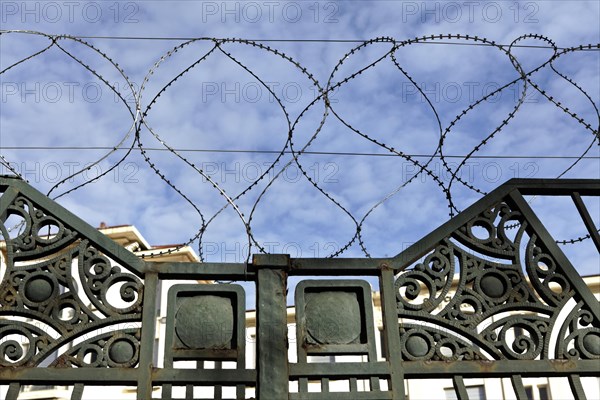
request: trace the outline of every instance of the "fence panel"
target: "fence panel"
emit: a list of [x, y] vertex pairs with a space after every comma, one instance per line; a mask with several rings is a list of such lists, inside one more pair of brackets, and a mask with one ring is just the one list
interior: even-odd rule
[[[582, 378], [599, 377], [600, 343], [600, 304], [526, 201], [524, 195], [570, 196], [596, 246], [600, 248], [597, 229], [581, 197], [600, 195], [599, 181], [509, 181], [396, 257], [385, 259], [304, 259], [274, 254], [256, 255], [251, 264], [144, 262], [20, 180], [0, 178], [0, 212], [3, 246], [0, 291], [0, 381], [7, 399], [15, 399], [31, 385], [61, 386], [71, 399], [92, 398], [98, 387], [119, 386], [123, 398], [156, 399], [234, 398], [289, 399], [405, 399], [413, 382], [435, 379], [452, 380], [447, 396], [465, 400], [482, 389], [469, 383], [476, 379], [509, 379], [517, 399], [526, 399], [531, 389], [523, 380], [535, 377], [560, 377], [568, 380], [572, 395], [579, 400], [586, 396]], [[171, 284], [166, 309], [164, 340], [156, 335], [161, 325], [159, 298], [162, 283], [184, 280], [229, 280], [256, 284], [255, 294], [238, 284]], [[251, 316], [245, 298], [256, 295], [255, 365], [249, 365]], [[293, 307], [287, 301], [290, 277], [305, 277], [295, 287]], [[22, 226], [16, 232], [8, 224], [17, 221]], [[156, 361], [160, 348], [164, 357], [159, 368]]]

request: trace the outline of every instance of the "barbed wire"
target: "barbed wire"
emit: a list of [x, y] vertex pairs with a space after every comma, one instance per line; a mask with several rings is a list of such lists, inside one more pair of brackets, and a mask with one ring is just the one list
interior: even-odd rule
[[[87, 40], [94, 39], [153, 40], [161, 38], [139, 37], [111, 37], [54, 35], [41, 32], [16, 30], [1, 30], [0, 35], [28, 34], [45, 38], [50, 42], [47, 46], [11, 64], [0, 71], [1, 75], [55, 48], [93, 75], [117, 97], [131, 118], [129, 127], [113, 147], [88, 147], [105, 151], [102, 155], [54, 184], [46, 194], [55, 200], [101, 179], [127, 160], [134, 151], [139, 151], [151, 171], [193, 208], [200, 218], [200, 227], [185, 243], [170, 249], [154, 252], [150, 257], [174, 252], [197, 241], [200, 259], [204, 261], [203, 238], [211, 223], [227, 209], [232, 209], [244, 227], [248, 243], [248, 260], [253, 247], [264, 253], [269, 252], [256, 237], [252, 228], [253, 218], [266, 194], [291, 166], [297, 167], [304, 179], [335, 207], [342, 211], [352, 222], [354, 231], [350, 239], [328, 256], [335, 257], [343, 254], [356, 243], [367, 258], [371, 256], [363, 236], [363, 229], [368, 218], [380, 207], [421, 176], [428, 176], [446, 197], [450, 217], [461, 211], [454, 200], [453, 187], [459, 185], [479, 195], [488, 194], [483, 188], [463, 178], [461, 172], [471, 158], [488, 157], [508, 158], [506, 155], [484, 156], [477, 154], [503, 131], [516, 117], [530, 92], [535, 91], [561, 112], [578, 123], [590, 136], [590, 143], [579, 156], [561, 157], [573, 161], [555, 177], [561, 178], [584, 159], [591, 158], [588, 154], [595, 144], [600, 144], [600, 113], [595, 101], [574, 78], [559, 70], [554, 63], [562, 57], [581, 52], [600, 50], [600, 44], [590, 44], [571, 47], [559, 47], [550, 38], [537, 34], [520, 35], [509, 44], [500, 44], [483, 37], [458, 34], [439, 34], [400, 40], [390, 37], [381, 37], [365, 40], [325, 40], [319, 41], [356, 44], [339, 58], [325, 82], [321, 82], [300, 61], [279, 49], [271, 47], [270, 42], [284, 42], [274, 39], [260, 41], [238, 38], [163, 38], [181, 42], [161, 56], [148, 71], [137, 90], [124, 69], [96, 45]], [[238, 193], [230, 194], [200, 166], [184, 155], [185, 151], [211, 151], [207, 149], [183, 149], [170, 145], [150, 124], [148, 116], [161, 97], [177, 82], [184, 78], [214, 54], [220, 54], [238, 66], [268, 92], [275, 102], [285, 120], [287, 137], [281, 150], [264, 151], [275, 155], [275, 159], [268, 163], [268, 167]], [[330, 101], [330, 96], [341, 88], [367, 71], [374, 69], [388, 61], [422, 96], [435, 121], [439, 137], [437, 148], [430, 154], [412, 154], [401, 151], [353, 125], [342, 116], [337, 105]], [[323, 187], [318, 180], [311, 177], [301, 160], [308, 154], [345, 154], [314, 150], [314, 144], [330, 118], [334, 118], [348, 130], [376, 146], [381, 153], [347, 153], [397, 157], [411, 164], [415, 169], [407, 179], [360, 215], [345, 206]], [[446, 125], [442, 121], [439, 111], [427, 93], [399, 60], [398, 53], [400, 49], [422, 44], [467, 45], [492, 48], [508, 58], [518, 77], [471, 102]], [[234, 45], [250, 48], [261, 55], [267, 54], [277, 57], [306, 78], [317, 94], [294, 118], [283, 100], [262, 77], [229, 49]], [[484, 136], [470, 152], [459, 156], [445, 152], [446, 144], [451, 135], [457, 135], [454, 129], [465, 116], [508, 89], [520, 87], [517, 101], [502, 122]], [[187, 165], [225, 200], [224, 205], [211, 215], [207, 215], [154, 160], [150, 152], [159, 150], [168, 152]], [[535, 75], [546, 69], [584, 96], [594, 117], [594, 121], [588, 121], [565, 106], [534, 80]], [[195, 43], [206, 43], [210, 48], [166, 83], [145, 104], [146, 92], [155, 73], [177, 53]], [[62, 44], [70, 41], [85, 46], [112, 66], [126, 83], [127, 93], [113, 84], [95, 67], [85, 62]], [[366, 65], [344, 76], [338, 76], [350, 57], [372, 46], [381, 44], [389, 46], [385, 53]], [[517, 49], [542, 48], [551, 50], [549, 57], [535, 67], [526, 69], [513, 51]], [[59, 188], [122, 150], [126, 151], [109, 168], [93, 178], [84, 177], [83, 182], [58, 193]], [[304, 144], [296, 142], [298, 127], [318, 106], [322, 107], [315, 127]], [[262, 182], [266, 182], [246, 216], [238, 202]], [[147, 131], [162, 147], [144, 146], [141, 131]], [[590, 238], [589, 234], [570, 239], [560, 239], [556, 242], [564, 245], [581, 242]], [[13, 174], [25, 179], [4, 156], [0, 154], [0, 162]], [[430, 166], [433, 159], [440, 159], [445, 171], [436, 171]], [[447, 159], [460, 157], [459, 165], [452, 165]], [[542, 45], [521, 44], [527, 40], [539, 41]], [[447, 172], [451, 178], [446, 183], [441, 176], [442, 172]], [[285, 155], [291, 155], [291, 159], [278, 168]], [[212, 151], [233, 152], [241, 151], [234, 149], [221, 149]], [[127, 98], [133, 98], [133, 106], [128, 102]]]

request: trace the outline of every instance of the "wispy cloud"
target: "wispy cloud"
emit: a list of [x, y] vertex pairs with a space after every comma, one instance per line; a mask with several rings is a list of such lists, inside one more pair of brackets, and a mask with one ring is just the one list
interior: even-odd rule
[[[259, 242], [277, 252], [292, 250], [307, 256], [333, 254], [352, 240], [359, 222], [376, 203], [405, 183], [419, 167], [372, 141], [387, 144], [424, 165], [437, 150], [441, 134], [463, 109], [519, 76], [508, 55], [494, 47], [441, 44], [415, 44], [401, 47], [386, 58], [328, 94], [331, 106], [324, 126], [319, 126], [326, 110], [322, 100], [307, 108], [320, 93], [307, 74], [311, 74], [323, 89], [332, 73], [334, 85], [388, 53], [394, 44], [376, 43], [354, 51], [334, 72], [334, 68], [357, 43], [311, 42], [264, 42], [279, 54], [246, 43], [225, 43], [165, 90], [148, 113], [146, 121], [159, 140], [144, 126], [139, 134], [152, 168], [138, 149], [104, 177], [59, 199], [93, 225], [133, 223], [154, 243], [180, 243], [195, 235], [203, 222], [189, 202], [201, 209], [206, 222], [227, 203], [219, 188], [234, 199], [264, 173], [264, 177], [236, 202]], [[399, 42], [423, 35], [469, 34], [507, 45], [528, 32], [548, 36], [559, 48], [599, 43], [598, 2], [311, 2], [109, 2], [21, 2], [1, 1], [2, 28], [88, 36], [202, 37], [264, 39], [368, 39], [387, 35]], [[57, 42], [91, 68], [91, 72], [56, 47], [1, 74], [2, 91], [0, 141], [3, 155], [37, 188], [45, 192], [75, 171], [99, 159], [126, 136], [133, 122], [134, 98], [119, 70], [90, 48], [68, 39]], [[576, 81], [591, 99], [547, 67], [531, 76], [533, 81], [591, 125], [589, 130], [531, 88], [515, 116], [476, 155], [523, 158], [470, 158], [459, 172], [464, 181], [487, 192], [512, 177], [556, 177], [575, 160], [542, 158], [580, 156], [594, 139], [593, 131], [598, 129], [597, 113], [600, 63], [597, 51], [567, 53], [554, 62], [556, 69]], [[372, 256], [394, 255], [448, 218], [445, 196], [433, 179], [423, 174], [369, 214], [363, 225], [364, 240]], [[143, 82], [142, 111], [162, 88], [211, 49], [215, 42], [205, 41], [187, 45], [162, 62], [145, 84], [144, 78], [156, 62], [181, 41], [85, 39], [119, 65], [138, 94]], [[456, 122], [444, 140], [444, 155], [466, 155], [497, 128], [519, 103], [522, 81], [478, 106]], [[209, 224], [204, 237], [208, 260], [219, 261], [233, 248], [242, 262], [247, 241], [244, 225], [230, 205]], [[40, 36], [11, 33], [0, 36], [2, 69], [51, 43]], [[297, 166], [287, 153], [274, 164], [278, 153], [255, 153], [259, 150], [283, 151], [288, 139], [289, 126], [293, 126], [293, 149], [299, 152], [319, 129], [319, 134], [306, 151], [388, 154], [384, 157], [360, 155], [301, 155]], [[111, 169], [126, 152], [119, 150], [90, 170], [65, 182], [55, 196]], [[600, 154], [596, 143], [585, 159], [569, 172], [568, 177], [600, 178]], [[525, 72], [548, 60], [550, 49], [514, 48], [514, 53]], [[456, 181], [451, 188], [456, 205], [462, 209], [481, 196]], [[427, 166], [446, 185], [452, 177], [438, 156]], [[76, 150], [32, 150], [25, 147], [76, 146]], [[519, 40], [518, 45], [548, 46], [542, 39]], [[356, 240], [343, 255], [363, 256]], [[165, 150], [161, 140], [177, 150], [188, 162]], [[189, 150], [247, 150], [251, 153], [180, 151]], [[440, 117], [442, 132], [432, 108], [417, 88], [422, 89]], [[592, 264], [580, 263], [581, 273], [594, 273]], [[156, 169], [181, 192], [175, 192], [151, 168]], [[131, 132], [121, 147], [132, 146], [135, 137]], [[438, 41], [467, 44], [474, 41], [446, 39]], [[462, 159], [448, 158], [454, 170]], [[306, 73], [280, 54], [297, 61]], [[124, 96], [120, 100], [106, 82]]]

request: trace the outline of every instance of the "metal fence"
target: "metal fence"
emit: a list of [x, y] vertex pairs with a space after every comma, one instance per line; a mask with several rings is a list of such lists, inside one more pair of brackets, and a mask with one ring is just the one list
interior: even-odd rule
[[[468, 399], [465, 378], [510, 378], [517, 398], [527, 399], [522, 379], [529, 377], [566, 377], [576, 399], [586, 399], [580, 378], [600, 375], [600, 304], [523, 197], [527, 195], [571, 196], [593, 243], [600, 252], [600, 235], [581, 197], [600, 196], [600, 180], [510, 180], [394, 258], [296, 259], [277, 254], [256, 254], [251, 264], [144, 262], [18, 178], [0, 178], [0, 212], [5, 249], [0, 290], [0, 385], [8, 385], [6, 399], [17, 399], [24, 385], [70, 385], [72, 399], [81, 399], [87, 385], [136, 386], [137, 399], [195, 398], [195, 387], [213, 387], [213, 399], [228, 398], [222, 389], [235, 387], [235, 398], [285, 399], [405, 399], [405, 381], [414, 379], [451, 378], [457, 399]], [[161, 283], [176, 280], [224, 280], [249, 282], [256, 285], [256, 366], [250, 369], [246, 362], [246, 297], [254, 294], [238, 284], [180, 284], [170, 287], [167, 304], [163, 367], [157, 368], [154, 360], [158, 351], [155, 345]], [[296, 362], [290, 362], [286, 295], [290, 277], [307, 277], [295, 287]], [[378, 282], [381, 302], [380, 350], [378, 343], [371, 285], [361, 276]], [[360, 356], [360, 362], [315, 362], [315, 356], [350, 356]], [[330, 392], [330, 381], [348, 380], [347, 392]], [[6, 221], [21, 221], [18, 235], [6, 227]], [[178, 361], [195, 361], [195, 368], [177, 368]], [[175, 395], [175, 387], [184, 388], [185, 397]], [[215, 368], [204, 368], [210, 360]]]

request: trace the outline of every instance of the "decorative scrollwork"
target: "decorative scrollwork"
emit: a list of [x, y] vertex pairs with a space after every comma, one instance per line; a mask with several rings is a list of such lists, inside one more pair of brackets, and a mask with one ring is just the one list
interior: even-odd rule
[[556, 354], [556, 358], [580, 359], [600, 359], [600, 322], [594, 318], [590, 310], [584, 307], [583, 302], [579, 302], [573, 310], [569, 314], [562, 326], [559, 332], [559, 339], [557, 343]]
[[[7, 209], [5, 217], [16, 216], [22, 220], [22, 224], [19, 235], [6, 241], [10, 251], [14, 260], [25, 259], [32, 257], [39, 257], [44, 256], [75, 241], [78, 236], [76, 232], [64, 226], [64, 224], [56, 218], [35, 207], [31, 201], [22, 196], [18, 196]], [[4, 234], [7, 239], [10, 235]]]
[[470, 254], [459, 248], [453, 249], [459, 258], [460, 268], [460, 275], [454, 294], [446, 306], [438, 315], [464, 327], [474, 329], [485, 319], [499, 312], [520, 309], [524, 306], [530, 309], [534, 309], [544, 313], [550, 313], [546, 306], [537, 300], [534, 293], [529, 286], [518, 265], [512, 265], [493, 263]]
[[[402, 309], [413, 310], [421, 310], [427, 312], [432, 310], [438, 306], [450, 289], [454, 272], [454, 260], [451, 247], [445, 245], [441, 245], [434, 250], [431, 254], [427, 256], [423, 263], [419, 263], [412, 269], [402, 274], [396, 279], [395, 286], [398, 303], [398, 307]], [[423, 296], [423, 301], [416, 301], [420, 296]], [[424, 295], [423, 293], [424, 289], [428, 292]]]
[[[86, 283], [84, 290], [94, 305], [107, 316], [117, 314], [126, 314], [132, 312], [140, 313], [141, 311], [143, 285], [134, 275], [121, 272], [121, 268], [116, 266], [112, 266], [110, 260], [92, 247], [87, 247], [83, 256], [83, 262], [79, 264], [80, 276], [85, 277]], [[112, 304], [107, 298], [107, 294], [110, 289], [118, 286], [120, 298], [124, 304], [120, 306]]]
[[79, 246], [67, 250], [56, 257], [34, 264], [12, 268], [8, 273], [6, 279], [0, 286], [2, 293], [0, 297], [0, 304], [4, 307], [3, 312], [7, 313], [11, 311], [18, 315], [36, 318], [51, 326], [63, 334], [73, 331], [81, 324], [98, 321], [98, 319], [79, 297], [74, 279], [71, 275], [71, 264], [78, 259]]
[[64, 324], [66, 330], [71, 331], [78, 328], [83, 324], [86, 324], [90, 322], [95, 322], [99, 320], [88, 308], [82, 305], [78, 299], [74, 296], [72, 292], [68, 292], [58, 297], [51, 305], [51, 308], [49, 314], [53, 320], [57, 320]]
[[85, 341], [74, 347], [56, 359], [50, 366], [66, 368], [71, 367], [77, 367], [81, 368], [88, 367], [100, 368], [107, 367], [117, 367], [122, 368], [135, 366], [138, 363], [139, 357], [141, 330], [137, 329], [127, 329], [106, 333]]
[[511, 315], [493, 323], [481, 333], [483, 337], [501, 351], [504, 356], [509, 359], [536, 359], [542, 352], [546, 343], [546, 333], [549, 333], [549, 320], [532, 315]]
[[401, 344], [401, 348], [403, 359], [412, 361], [419, 360], [441, 360], [445, 361], [468, 360], [481, 360], [486, 358], [477, 346], [462, 338], [453, 335], [448, 331], [444, 331], [426, 326], [408, 324], [404, 324], [400, 330]]
[[[576, 293], [570, 280], [544, 241], [520, 211], [512, 209], [506, 202], [499, 202], [465, 223], [446, 237], [440, 238], [423, 262], [401, 272], [395, 282], [398, 315], [400, 319], [402, 351], [404, 360], [436, 360], [457, 359], [455, 355], [463, 356], [468, 349], [474, 351], [465, 357], [518, 360], [543, 358], [600, 359], [600, 323], [582, 301], [569, 315], [561, 327], [555, 324], [565, 306]], [[509, 225], [513, 230], [512, 239], [507, 233]], [[432, 326], [444, 327], [443, 332], [435, 330]], [[455, 268], [460, 274], [453, 276]]]
[[574, 347], [568, 351], [568, 357], [571, 358], [594, 359], [600, 359], [600, 328], [591, 327], [593, 328], [580, 329], [574, 334], [567, 338], [567, 340], [573, 340], [574, 343]]
[[37, 327], [24, 322], [7, 320], [0, 320], [0, 366], [5, 367], [32, 366], [36, 364], [40, 357], [53, 341], [44, 331]]
[[[500, 203], [485, 211], [475, 218], [470, 221], [455, 232], [453, 236], [462, 243], [485, 255], [511, 259], [518, 253], [518, 243], [524, 231], [525, 227], [521, 213], [514, 211], [505, 203]], [[506, 232], [507, 224], [516, 225], [520, 225], [514, 239], [510, 239]], [[475, 234], [475, 228], [479, 228], [478, 230], [484, 234]]]
[[[123, 271], [121, 265], [95, 247], [92, 238], [84, 237], [69, 227], [68, 223], [44, 211], [52, 207], [41, 207], [21, 193], [7, 207], [0, 225], [0, 229], [6, 245], [6, 256], [2, 258], [6, 265], [0, 286], [0, 316], [19, 317], [8, 324], [0, 322], [0, 366], [35, 366], [63, 346], [89, 332], [120, 322], [140, 321], [143, 295], [143, 282], [133, 274]], [[105, 357], [103, 363], [110, 366], [127, 366], [130, 362], [120, 355], [133, 345], [135, 355], [139, 346], [130, 336], [125, 336], [116, 343], [105, 341], [113, 351]], [[16, 216], [21, 222], [19, 233], [11, 237], [5, 223], [10, 216]], [[55, 330], [52, 338], [37, 327], [20, 320], [31, 319], [45, 325], [46, 329]]]
[[526, 253], [526, 268], [532, 284], [539, 294], [548, 304], [555, 305], [561, 304], [563, 300], [572, 294], [570, 285], [568, 280], [564, 275], [557, 267], [557, 263], [553, 257], [539, 245], [537, 244], [538, 240], [537, 236], [533, 235], [528, 243]]

